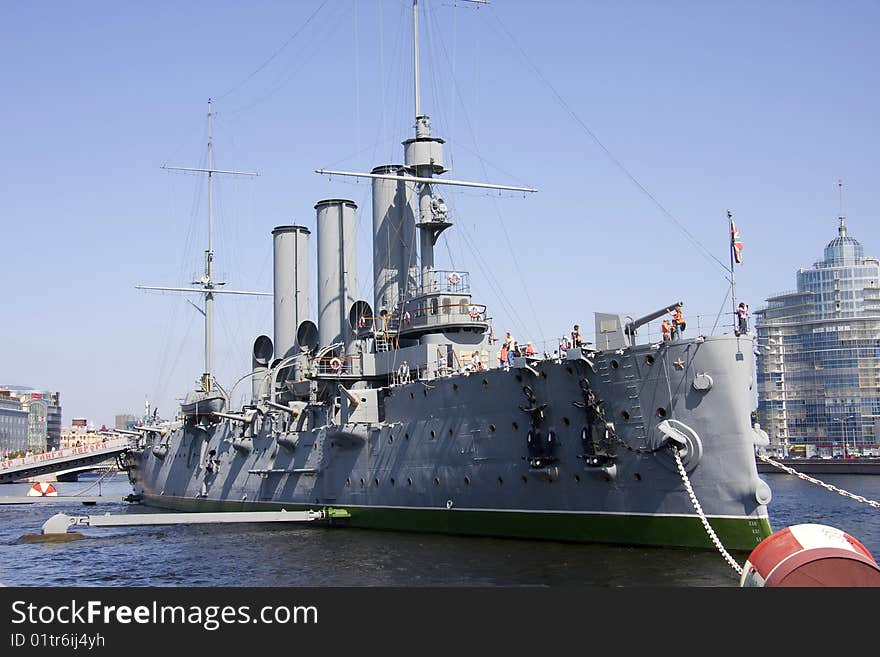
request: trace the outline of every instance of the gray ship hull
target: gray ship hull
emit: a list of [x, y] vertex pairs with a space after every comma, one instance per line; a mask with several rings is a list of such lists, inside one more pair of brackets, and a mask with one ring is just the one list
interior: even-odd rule
[[639, 545], [713, 547], [673, 458], [665, 425], [682, 428], [679, 452], [696, 499], [726, 549], [750, 550], [771, 533], [766, 505], [771, 494], [756, 470], [754, 447], [762, 438], [750, 423], [754, 361], [752, 338], [730, 335], [588, 353], [572, 350], [566, 359], [537, 361], [529, 365], [449, 376], [364, 391], [362, 407], [376, 406], [368, 421], [342, 416], [325, 405], [307, 405], [295, 416], [254, 413], [252, 421], [188, 422], [161, 441], [168, 448], [157, 451], [150, 442], [128, 455], [129, 476], [144, 504], [194, 511], [342, 507], [350, 516], [340, 522], [355, 527]]

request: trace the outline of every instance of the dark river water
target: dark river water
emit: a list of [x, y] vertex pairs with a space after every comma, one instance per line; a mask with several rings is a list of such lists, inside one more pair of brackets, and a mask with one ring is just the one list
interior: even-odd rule
[[[78, 515], [150, 511], [121, 501], [131, 490], [124, 475], [118, 475], [87, 492], [88, 496], [100, 493], [106, 502], [91, 507], [77, 503], [0, 506], [0, 583], [10, 586], [199, 586], [321, 586], [405, 586], [644, 587], [739, 587], [739, 576], [717, 551], [610, 546], [389, 532], [301, 525], [211, 525], [84, 528], [85, 539], [61, 543], [33, 543], [20, 540], [25, 534], [39, 534], [42, 523], [57, 512]], [[863, 543], [876, 559], [880, 559], [880, 510], [786, 474], [764, 474], [774, 493], [770, 508], [773, 530], [800, 523], [822, 523], [845, 531]], [[880, 475], [825, 476], [815, 477], [870, 500], [880, 500]], [[75, 494], [93, 483], [87, 480], [55, 484], [61, 495]], [[0, 496], [24, 495], [31, 484], [0, 485]], [[749, 553], [735, 552], [733, 556], [741, 566]]]

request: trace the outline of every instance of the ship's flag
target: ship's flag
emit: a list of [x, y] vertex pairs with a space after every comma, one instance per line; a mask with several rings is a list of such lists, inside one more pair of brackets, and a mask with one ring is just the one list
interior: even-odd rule
[[730, 220], [731, 240], [731, 245], [734, 261], [737, 263], [742, 264], [743, 260], [742, 256], [743, 246], [738, 229], [732, 219]]

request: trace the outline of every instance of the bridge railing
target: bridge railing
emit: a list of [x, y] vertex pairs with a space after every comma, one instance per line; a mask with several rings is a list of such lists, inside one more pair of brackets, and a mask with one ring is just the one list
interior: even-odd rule
[[0, 460], [0, 470], [39, 464], [81, 455], [85, 455], [107, 450], [117, 449], [130, 446], [128, 437], [110, 440], [103, 443], [85, 446], [81, 446], [52, 451], [13, 459]]

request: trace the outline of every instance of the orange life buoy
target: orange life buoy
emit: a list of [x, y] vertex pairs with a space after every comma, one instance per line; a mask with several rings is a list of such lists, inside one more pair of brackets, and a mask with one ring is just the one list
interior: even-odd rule
[[452, 272], [447, 276], [448, 282], [452, 285], [457, 285], [461, 283], [461, 276], [456, 272]]
[[330, 367], [333, 371], [337, 371], [341, 370], [342, 366], [342, 361], [337, 357], [333, 357], [330, 362]]
[[411, 315], [408, 311], [404, 313], [403, 320], [405, 324], [410, 324], [412, 320]]
[[469, 316], [473, 319], [477, 319], [480, 317], [481, 313], [480, 309], [476, 306], [471, 306], [469, 309]]
[[366, 318], [363, 316], [361, 316], [358, 322], [358, 327], [361, 328], [365, 328], [367, 324], [366, 322]]

